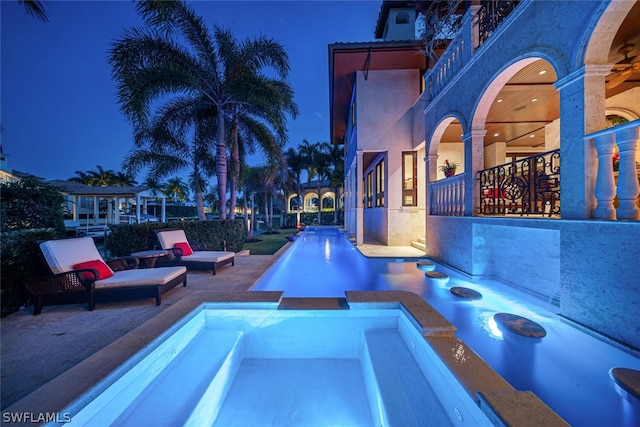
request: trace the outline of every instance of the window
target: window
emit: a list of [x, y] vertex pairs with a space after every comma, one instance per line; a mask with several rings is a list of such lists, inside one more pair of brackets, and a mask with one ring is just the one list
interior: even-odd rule
[[376, 207], [383, 207], [385, 202], [384, 199], [384, 158], [376, 165]]
[[409, 16], [407, 12], [400, 12], [396, 15], [395, 22], [397, 24], [408, 24], [410, 19], [409, 20]]
[[417, 152], [402, 152], [402, 171], [403, 181], [402, 202], [402, 206], [417, 206]]
[[366, 197], [367, 193], [366, 178], [363, 178], [362, 184], [363, 206], [365, 209], [367, 206]]
[[367, 193], [366, 202], [366, 207], [371, 209], [372, 205], [373, 193], [373, 174], [371, 170], [367, 175], [367, 186], [366, 195]]

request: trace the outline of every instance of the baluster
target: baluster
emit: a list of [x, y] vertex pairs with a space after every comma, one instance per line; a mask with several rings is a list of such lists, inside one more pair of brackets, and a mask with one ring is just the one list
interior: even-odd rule
[[619, 171], [617, 189], [617, 194], [619, 201], [619, 206], [617, 210], [617, 219], [633, 220], [640, 219], [640, 210], [636, 205], [638, 196], [640, 192], [635, 161], [636, 149], [636, 144], [640, 135], [640, 128], [636, 127], [616, 132], [616, 139], [619, 150], [620, 157], [619, 162]]
[[594, 217], [598, 219], [616, 219], [616, 212], [614, 208], [613, 202], [615, 194], [615, 188], [613, 176], [613, 170], [612, 159], [614, 144], [614, 133], [599, 135], [595, 137], [594, 141], [598, 159], [598, 165], [595, 189], [594, 193], [597, 200], [597, 206], [594, 212]]

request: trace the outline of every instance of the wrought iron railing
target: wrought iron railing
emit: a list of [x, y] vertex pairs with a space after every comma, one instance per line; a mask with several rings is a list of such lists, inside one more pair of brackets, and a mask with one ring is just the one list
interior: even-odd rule
[[504, 20], [514, 9], [520, 2], [519, 0], [492, 0], [488, 1], [484, 1], [478, 13], [479, 39], [480, 45], [484, 43]]
[[480, 193], [479, 214], [490, 215], [507, 215], [512, 214], [524, 216], [537, 215], [559, 216], [560, 212], [560, 150], [553, 150], [516, 161], [480, 171], [478, 177], [480, 184]]

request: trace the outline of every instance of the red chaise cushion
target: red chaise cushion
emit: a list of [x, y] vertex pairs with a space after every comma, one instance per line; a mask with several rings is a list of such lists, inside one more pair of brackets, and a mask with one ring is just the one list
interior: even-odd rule
[[187, 256], [193, 254], [193, 251], [188, 242], [179, 242], [174, 244], [174, 248], [180, 248], [182, 251], [182, 256]]
[[[91, 268], [98, 271], [98, 278], [95, 280], [105, 279], [109, 277], [113, 276], [113, 272], [108, 265], [101, 260], [94, 260], [90, 261], [74, 264], [73, 269], [80, 269]], [[94, 277], [88, 272], [86, 273], [81, 273], [81, 276], [86, 279]]]

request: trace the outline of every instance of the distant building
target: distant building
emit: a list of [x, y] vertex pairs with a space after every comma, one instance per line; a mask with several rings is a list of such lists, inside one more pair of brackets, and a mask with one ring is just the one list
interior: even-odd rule
[[5, 184], [18, 181], [25, 177], [32, 175], [26, 173], [11, 169], [8, 164], [8, 154], [5, 154], [2, 146], [0, 143], [0, 184]]

